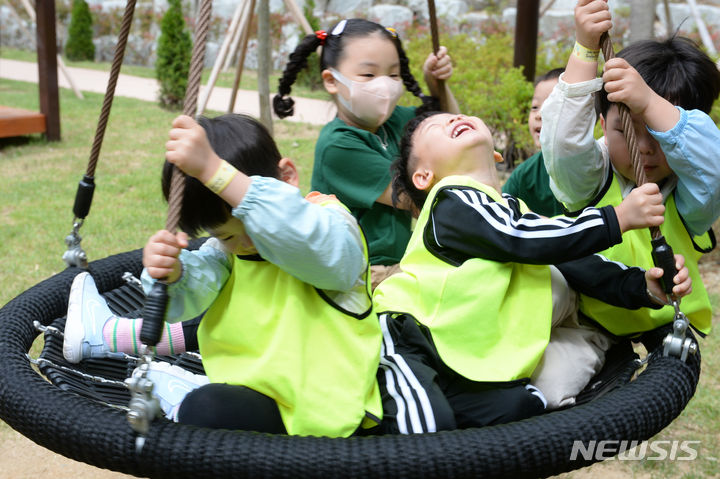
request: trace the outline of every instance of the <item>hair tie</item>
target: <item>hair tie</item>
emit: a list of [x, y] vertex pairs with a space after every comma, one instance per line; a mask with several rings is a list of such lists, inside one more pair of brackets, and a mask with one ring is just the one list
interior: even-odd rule
[[315, 30], [315, 35], [320, 41], [320, 45], [323, 46], [327, 37], [327, 32], [323, 30], [317, 30], [316, 32]]
[[385, 28], [394, 38], [398, 38], [398, 35], [396, 29], [392, 27], [385, 27]]
[[343, 19], [338, 23], [332, 31], [331, 34], [336, 36], [341, 34], [344, 30], [345, 27], [347, 23], [347, 19]]

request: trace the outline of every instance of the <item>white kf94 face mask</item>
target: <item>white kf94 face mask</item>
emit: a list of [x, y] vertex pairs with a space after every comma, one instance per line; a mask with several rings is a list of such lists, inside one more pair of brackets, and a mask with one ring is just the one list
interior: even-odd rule
[[376, 128], [382, 125], [391, 115], [399, 99], [404, 91], [403, 83], [388, 76], [380, 76], [369, 81], [365, 82], [351, 81], [335, 69], [330, 68], [329, 70], [335, 79], [347, 87], [350, 93], [350, 100], [346, 99], [338, 92], [337, 97], [341, 104], [351, 112], [365, 128]]

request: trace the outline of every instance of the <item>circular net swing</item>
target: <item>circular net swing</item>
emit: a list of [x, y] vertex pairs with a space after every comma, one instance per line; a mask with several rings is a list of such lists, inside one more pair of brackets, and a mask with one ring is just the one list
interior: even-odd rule
[[[641, 339], [649, 352], [644, 370], [632, 381], [640, 362], [627, 339], [610, 350], [605, 367], [578, 398], [577, 406], [512, 423], [491, 427], [404, 436], [379, 436], [344, 438], [303, 437], [201, 428], [174, 423], [158, 417], [142, 435], [130, 426], [127, 416], [130, 394], [124, 381], [143, 358], [127, 356], [123, 359], [85, 360], [78, 364], [67, 364], [62, 355], [62, 335], [72, 279], [85, 268], [73, 265], [19, 295], [0, 310], [0, 418], [36, 443], [74, 460], [133, 475], [153, 477], [395, 477], [530, 477], [547, 476], [579, 468], [603, 459], [587, 447], [600, 441], [612, 441], [624, 450], [658, 433], [680, 414], [693, 395], [700, 375], [700, 354], [689, 355], [685, 361], [663, 354], [663, 341], [667, 328], [646, 333]], [[145, 296], [135, 280], [142, 270], [140, 249], [90, 262], [87, 267], [114, 313], [128, 317], [141, 317]], [[202, 373], [201, 358], [194, 352], [175, 356], [154, 358]], [[45, 345], [39, 359], [32, 359], [27, 354], [40, 329], [45, 332]], [[131, 18], [135, 0], [129, 0], [126, 12]], [[203, 0], [201, 12], [211, 1]], [[138, 447], [138, 436], [145, 441]]]

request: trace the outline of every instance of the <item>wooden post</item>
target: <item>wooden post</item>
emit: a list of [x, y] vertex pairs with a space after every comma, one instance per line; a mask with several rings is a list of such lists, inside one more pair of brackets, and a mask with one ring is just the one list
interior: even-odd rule
[[707, 53], [711, 56], [717, 55], [717, 51], [713, 43], [709, 33], [705, 24], [700, 14], [695, 0], [686, 0], [698, 28], [698, 32], [701, 38], [703, 44], [707, 50]]
[[269, 86], [269, 80], [271, 60], [269, 0], [260, 0], [259, 4], [258, 19], [258, 87], [260, 114], [260, 119], [272, 135], [273, 128], [269, 97], [270, 93]]
[[294, 0], [284, 0], [286, 7], [295, 20], [302, 28], [306, 35], [313, 33], [312, 28], [308, 21], [299, 8]]
[[60, 123], [58, 77], [56, 37], [56, 31], [55, 27], [56, 17], [54, 0], [37, 0], [36, 4], [37, 34], [37, 53], [39, 81], [40, 110], [46, 117], [46, 138], [51, 141], [57, 141], [61, 140], [60, 129]]
[[[75, 84], [60, 55], [56, 54], [58, 66], [74, 92], [77, 98], [82, 99], [84, 98], [82, 94]], [[36, 23], [36, 16], [35, 11], [29, 1], [30, 0], [23, 0], [23, 5], [32, 23]], [[21, 19], [10, 2], [5, 5], [9, 10], [11, 14], [15, 17], [18, 24], [24, 32], [25, 31], [29, 36], [30, 33], [24, 26]]]
[[523, 0], [517, 2], [515, 33], [514, 58], [514, 66], [523, 68], [523, 74], [528, 81], [534, 82], [536, 63], [538, 26], [539, 20], [539, 12], [540, 0]]
[[234, 58], [242, 41], [242, 36], [245, 29], [249, 29], [254, 12], [251, 0], [245, 0], [243, 7], [243, 11], [238, 26], [233, 33], [229, 52], [225, 59], [222, 70], [227, 71], [231, 65]]
[[240, 51], [233, 86], [231, 93], [231, 96], [228, 108], [228, 113], [233, 113], [237, 95], [237, 94], [243, 71], [245, 58], [249, 39], [250, 27], [256, 4], [255, 0], [251, 0], [250, 3], [249, 15], [245, 17], [245, 21], [244, 25], [241, 25], [242, 33], [240, 40]]
[[204, 90], [200, 92], [198, 98], [197, 111], [196, 115], [201, 115], [204, 111], [215, 84], [223, 61], [228, 51], [229, 44], [235, 30], [238, 26], [238, 25], [244, 4], [238, 4], [235, 11], [229, 28], [226, 36], [215, 60], [215, 62], [206, 86]]
[[672, 37], [673, 33], [673, 27], [670, 8], [669, 4], [669, 0], [663, 0], [664, 5], [664, 9], [666, 20], [666, 32], [668, 38]]

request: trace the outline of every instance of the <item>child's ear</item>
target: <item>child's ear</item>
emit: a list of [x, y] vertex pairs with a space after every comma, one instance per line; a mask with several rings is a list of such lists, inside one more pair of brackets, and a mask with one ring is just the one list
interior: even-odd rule
[[502, 163], [504, 160], [502, 156], [498, 151], [494, 151], [493, 153], [495, 162], [498, 163]]
[[328, 68], [322, 71], [321, 75], [325, 89], [332, 95], [337, 93], [338, 89], [337, 90], [336, 80]]
[[293, 161], [288, 158], [282, 158], [278, 164], [280, 172], [280, 179], [285, 182], [291, 185], [299, 188], [299, 177], [298, 173], [297, 168]]
[[434, 178], [434, 172], [430, 170], [424, 168], [420, 168], [413, 173], [412, 177], [412, 181], [415, 187], [422, 191], [426, 190], [432, 185]]

